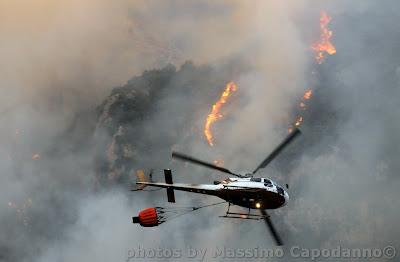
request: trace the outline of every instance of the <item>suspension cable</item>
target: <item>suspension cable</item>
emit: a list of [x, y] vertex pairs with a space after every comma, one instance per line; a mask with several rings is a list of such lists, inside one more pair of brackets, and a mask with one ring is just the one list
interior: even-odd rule
[[[219, 202], [205, 205], [200, 206], [186, 207], [177, 207], [174, 209], [166, 209], [165, 207], [161, 207], [159, 206], [155, 208], [159, 208], [162, 213], [168, 213], [168, 212], [176, 214], [174, 215], [176, 216], [169, 217], [169, 220], [176, 218], [194, 211], [198, 210], [202, 208], [214, 206], [226, 203], [226, 201], [221, 201], [223, 202]], [[182, 211], [182, 209], [187, 209], [186, 211]]]

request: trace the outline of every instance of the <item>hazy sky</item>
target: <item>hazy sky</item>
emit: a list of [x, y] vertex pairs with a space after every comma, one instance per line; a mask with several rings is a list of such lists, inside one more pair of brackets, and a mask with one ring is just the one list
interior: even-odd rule
[[[0, 151], [1, 188], [0, 219], [4, 231], [0, 238], [0, 261], [97, 261], [126, 260], [129, 250], [141, 245], [146, 248], [164, 247], [182, 249], [192, 246], [211, 249], [217, 246], [270, 248], [274, 246], [263, 224], [257, 222], [229, 221], [218, 218], [224, 209], [214, 208], [183, 217], [154, 229], [141, 228], [130, 223], [130, 218], [143, 207], [165, 203], [165, 192], [138, 196], [134, 202], [124, 187], [94, 192], [93, 152], [91, 148], [69, 149], [69, 144], [60, 137], [78, 112], [92, 110], [104, 100], [111, 90], [147, 69], [160, 68], [171, 62], [179, 68], [184, 61], [191, 60], [197, 65], [209, 64], [222, 69], [234, 58], [241, 59], [252, 69], [235, 77], [245, 103], [221, 128], [231, 131], [220, 140], [218, 151], [227, 152], [224, 158], [226, 164], [241, 171], [256, 166], [286, 133], [286, 124], [292, 121], [289, 116], [305, 89], [314, 88], [315, 96], [302, 128], [305, 147], [287, 170], [281, 162], [262, 173], [290, 186], [291, 201], [287, 207], [270, 213], [289, 248], [293, 245], [333, 248], [338, 247], [380, 248], [390, 245], [400, 248], [396, 223], [399, 217], [398, 193], [399, 115], [399, 89], [400, 72], [397, 51], [400, 41], [398, 25], [400, 4], [396, 1], [310, 1], [181, 1], [177, 0], [127, 1], [86, 0], [82, 1], [18, 0], [0, 0], [0, 68], [1, 104]], [[310, 45], [319, 35], [319, 13], [325, 9], [332, 17], [333, 40], [338, 52], [320, 65], [315, 64]], [[194, 109], [176, 107], [186, 94], [172, 92], [160, 100], [159, 111], [141, 125], [156, 129], [164, 124], [166, 112]], [[177, 141], [177, 146], [207, 159], [209, 150], [201, 139], [190, 142]], [[176, 197], [184, 204], [194, 201], [210, 203], [216, 199], [177, 192]], [[201, 172], [196, 168], [192, 176], [177, 176], [189, 180]], [[41, 160], [31, 160], [35, 153], [41, 154]], [[59, 149], [58, 155], [48, 151], [54, 148]], [[205, 118], [200, 117], [193, 122], [202, 122]]]

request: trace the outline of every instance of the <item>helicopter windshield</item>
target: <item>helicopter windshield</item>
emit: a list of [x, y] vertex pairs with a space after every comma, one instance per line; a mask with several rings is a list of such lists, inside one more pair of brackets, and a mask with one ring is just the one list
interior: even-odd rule
[[273, 187], [273, 186], [272, 182], [268, 179], [264, 178], [264, 185], [267, 187]]
[[272, 183], [269, 179], [265, 178], [263, 179], [264, 181], [264, 183], [268, 184], [272, 184]]

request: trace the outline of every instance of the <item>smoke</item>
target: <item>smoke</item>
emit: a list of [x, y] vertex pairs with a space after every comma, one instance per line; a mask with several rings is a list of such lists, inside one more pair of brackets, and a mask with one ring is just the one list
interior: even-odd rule
[[[304, 116], [303, 135], [269, 167], [259, 174], [290, 185], [291, 200], [288, 206], [270, 213], [287, 246], [326, 247], [380, 248], [390, 244], [399, 248], [398, 229], [394, 226], [399, 217], [397, 201], [399, 138], [399, 93], [400, 69], [397, 55], [398, 41], [398, 1], [376, 2], [323, 1], [319, 3], [303, 0], [295, 3], [270, 1], [134, 1], [0, 1], [1, 62], [0, 81], [2, 87], [0, 140], [1, 196], [0, 211], [3, 233], [0, 237], [0, 261], [16, 261], [127, 260], [129, 251], [140, 246], [144, 248], [165, 248], [187, 250], [188, 246], [215, 250], [215, 246], [235, 248], [274, 247], [263, 222], [223, 220], [217, 217], [225, 211], [220, 207], [200, 210], [153, 229], [141, 228], [130, 225], [130, 217], [143, 207], [165, 204], [165, 191], [130, 193], [126, 179], [117, 185], [106, 179], [99, 182], [99, 174], [104, 171], [93, 158], [104, 153], [114, 139], [128, 138], [133, 147], [133, 162], [125, 172], [142, 167], [155, 168], [155, 179], [162, 179], [160, 168], [172, 167], [175, 181], [205, 183], [219, 177], [207, 170], [169, 161], [171, 148], [208, 160], [223, 159], [225, 166], [236, 171], [253, 170], [284, 136], [295, 117], [296, 105], [304, 90], [312, 88], [315, 94]], [[210, 148], [203, 137], [202, 126], [211, 106], [218, 98], [226, 82], [233, 79], [240, 88], [226, 108], [227, 116], [215, 126], [215, 147]], [[103, 125], [94, 109], [120, 91], [125, 89], [128, 101], [143, 104], [141, 115], [130, 116], [125, 109], [112, 116], [118, 125], [129, 115], [123, 127]], [[315, 65], [310, 45], [319, 36], [318, 20], [320, 10], [326, 10], [333, 18], [330, 27], [334, 31], [333, 41], [338, 51], [321, 65]], [[218, 201], [214, 198], [176, 192], [177, 205], [193, 205]], [[140, 76], [144, 70], [162, 68], [171, 63], [177, 67], [148, 72]], [[161, 74], [166, 78], [157, 84], [151, 82]], [[138, 96], [130, 101], [130, 91]], [[195, 63], [181, 66], [188, 59]], [[112, 87], [123, 85], [111, 94]], [[134, 75], [139, 76], [123, 84]], [[209, 253], [205, 260], [213, 260]], [[40, 159], [31, 158], [39, 153]], [[105, 180], [109, 187], [103, 188]]]

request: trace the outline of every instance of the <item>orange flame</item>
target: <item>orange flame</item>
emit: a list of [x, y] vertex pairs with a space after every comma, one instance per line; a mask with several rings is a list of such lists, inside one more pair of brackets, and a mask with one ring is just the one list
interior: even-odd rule
[[235, 82], [231, 81], [231, 82], [227, 83], [225, 87], [225, 89], [220, 98], [212, 107], [212, 109], [210, 113], [207, 117], [204, 129], [204, 133], [207, 140], [210, 146], [213, 146], [213, 135], [211, 131], [211, 125], [215, 122], [223, 117], [222, 113], [220, 112], [222, 105], [226, 103], [231, 93], [237, 90], [237, 86]]
[[[332, 35], [332, 31], [328, 29], [328, 25], [332, 18], [323, 10], [320, 17], [320, 29], [321, 33], [319, 41], [311, 45], [311, 47], [316, 53], [315, 59], [319, 65], [324, 61], [326, 53], [332, 55], [336, 53], [336, 47], [332, 44], [331, 39]], [[305, 110], [307, 107], [307, 101], [310, 100], [313, 94], [311, 89], [308, 89], [304, 94], [299, 104], [299, 108]], [[290, 134], [293, 130], [301, 125], [303, 121], [303, 115], [298, 115], [294, 124], [291, 125], [288, 130]]]
[[299, 116], [296, 121], [295, 126], [298, 127], [300, 126], [303, 121], [303, 117], [301, 116]]
[[309, 100], [312, 96], [312, 90], [310, 89], [308, 90], [304, 93], [303, 98], [305, 100]]
[[[310, 99], [311, 99], [312, 95], [312, 91], [313, 90], [309, 89], [308, 90], [307, 89], [303, 95], [301, 102], [299, 104], [299, 108], [305, 110], [307, 107], [306, 101]], [[293, 131], [294, 127], [300, 127], [303, 121], [303, 116], [299, 115], [301, 116], [297, 116], [297, 117], [294, 124], [293, 125], [289, 127], [288, 132], [290, 133]]]
[[313, 44], [312, 44], [311, 48], [316, 52], [316, 54], [315, 58], [318, 64], [321, 64], [325, 58], [325, 53], [332, 55], [336, 53], [336, 49], [334, 45], [332, 44], [331, 39], [332, 35], [332, 31], [327, 28], [329, 27], [327, 27], [330, 22], [332, 18], [324, 11], [321, 12], [320, 21], [320, 32], [321, 32], [319, 41]]

